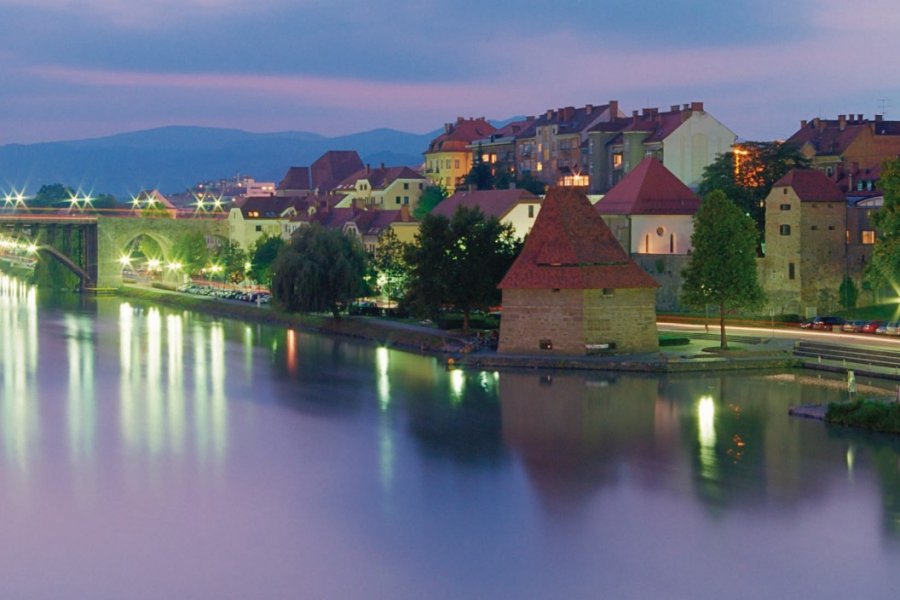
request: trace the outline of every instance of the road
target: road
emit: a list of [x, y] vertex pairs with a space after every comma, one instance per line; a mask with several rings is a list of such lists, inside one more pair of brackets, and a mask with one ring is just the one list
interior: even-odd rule
[[[849, 333], [805, 330], [798, 327], [791, 328], [779, 327], [773, 328], [737, 326], [727, 325], [726, 330], [727, 335], [751, 336], [763, 338], [771, 338], [845, 346], [851, 346], [900, 351], [900, 337], [870, 334], [853, 334]], [[693, 333], [706, 333], [705, 325], [701, 324], [688, 324], [660, 321], [657, 328], [662, 331]], [[718, 326], [709, 325], [709, 334], [719, 335]]]

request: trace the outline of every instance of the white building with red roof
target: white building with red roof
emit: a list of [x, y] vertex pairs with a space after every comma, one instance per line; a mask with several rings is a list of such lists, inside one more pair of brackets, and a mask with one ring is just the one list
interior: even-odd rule
[[541, 204], [541, 198], [526, 190], [520, 189], [508, 189], [504, 190], [475, 190], [458, 191], [442, 201], [432, 210], [432, 214], [442, 215], [450, 220], [459, 207], [473, 208], [478, 207], [487, 217], [495, 217], [503, 224], [511, 225], [517, 238], [524, 238], [530, 231], [540, 210]]
[[693, 217], [700, 205], [701, 199], [660, 162], [653, 157], [646, 157], [613, 188], [595, 204], [595, 209], [604, 219], [624, 248], [631, 254], [643, 254], [688, 255], [691, 250], [691, 238], [693, 231]]
[[575, 188], [552, 188], [545, 198], [540, 212], [519, 256], [501, 282], [503, 310], [498, 351], [502, 353], [583, 355], [603, 351], [631, 353], [658, 351], [655, 302], [657, 283], [627, 255], [583, 192]]

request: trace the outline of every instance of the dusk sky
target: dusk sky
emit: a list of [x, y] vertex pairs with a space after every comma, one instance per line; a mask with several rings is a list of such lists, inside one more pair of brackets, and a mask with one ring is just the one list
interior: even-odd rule
[[0, 144], [85, 138], [166, 125], [195, 125], [237, 128], [255, 132], [301, 130], [333, 135], [386, 127], [421, 133], [461, 116], [499, 118], [538, 113], [552, 107], [619, 100], [624, 111], [703, 100], [708, 111], [744, 139], [785, 138], [798, 127], [800, 119], [849, 113], [872, 115], [884, 104], [887, 118], [900, 119], [900, 10], [893, 0], [758, 0], [754, 2], [711, 0], [659, 1], [556, 0], [552, 2], [393, 0], [370, 2], [349, 0], [0, 0]]

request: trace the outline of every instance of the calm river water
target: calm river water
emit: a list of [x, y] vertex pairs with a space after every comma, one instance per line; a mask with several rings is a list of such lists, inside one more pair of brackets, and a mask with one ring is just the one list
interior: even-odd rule
[[434, 359], [296, 332], [135, 305], [114, 298], [46, 297], [10, 279], [1, 279], [0, 298], [0, 598], [20, 598], [897, 598], [900, 579], [900, 442], [892, 438], [825, 428], [824, 424], [788, 418], [788, 404], [836, 399], [843, 393], [841, 383], [802, 372], [650, 377], [615, 374], [556, 374], [447, 371]]

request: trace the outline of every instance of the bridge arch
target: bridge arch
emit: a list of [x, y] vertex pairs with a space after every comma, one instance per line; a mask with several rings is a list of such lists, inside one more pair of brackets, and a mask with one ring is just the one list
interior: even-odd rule
[[228, 225], [224, 219], [182, 219], [142, 217], [138, 218], [123, 218], [99, 216], [97, 231], [97, 288], [118, 287], [122, 282], [122, 266], [120, 260], [125, 249], [138, 237], [146, 236], [155, 241], [160, 247], [164, 260], [170, 258], [172, 249], [178, 239], [190, 232], [199, 231], [205, 235], [228, 239]]

